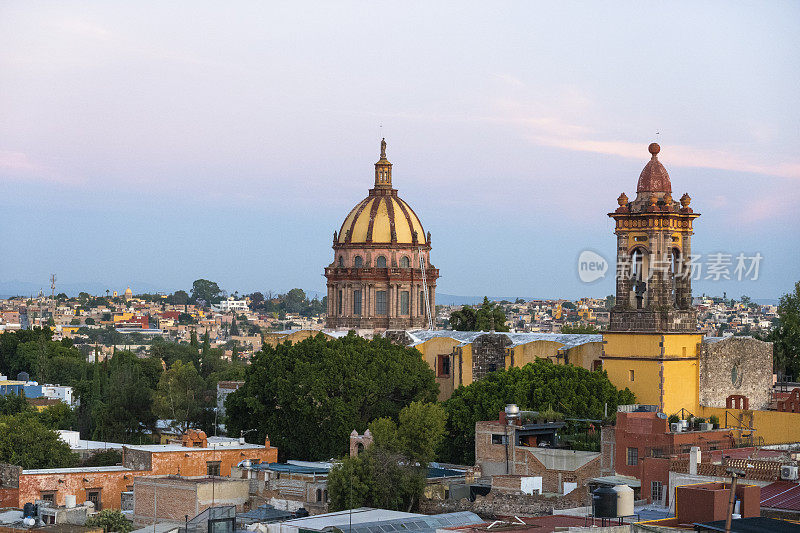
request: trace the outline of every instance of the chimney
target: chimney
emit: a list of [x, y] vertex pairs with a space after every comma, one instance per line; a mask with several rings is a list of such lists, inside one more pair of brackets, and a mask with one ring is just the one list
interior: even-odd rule
[[689, 459], [689, 475], [697, 475], [697, 466], [701, 461], [701, 452], [699, 446], [692, 446], [690, 450]]

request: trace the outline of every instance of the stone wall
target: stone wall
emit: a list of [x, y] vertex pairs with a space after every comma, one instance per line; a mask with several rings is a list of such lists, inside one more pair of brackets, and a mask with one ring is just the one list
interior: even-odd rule
[[20, 466], [8, 464], [0, 464], [0, 488], [19, 488], [19, 477], [22, 471]]
[[493, 519], [499, 516], [540, 516], [552, 514], [554, 510], [578, 507], [585, 505], [585, 501], [569, 497], [548, 497], [533, 495], [499, 493], [493, 491], [485, 496], [477, 496], [473, 503], [466, 498], [458, 500], [433, 500], [425, 499], [420, 502], [420, 512], [427, 514], [445, 513], [463, 511], [471, 511], [486, 519]]
[[512, 343], [507, 335], [491, 333], [479, 336], [472, 342], [472, 349], [473, 369], [472, 371], [473, 381], [477, 381], [489, 373], [498, 370], [505, 370], [505, 364], [506, 348]]
[[750, 409], [759, 410], [768, 408], [773, 378], [773, 348], [771, 343], [761, 341], [748, 337], [730, 337], [716, 342], [703, 341], [699, 346], [700, 404], [704, 406], [725, 408], [727, 396], [736, 394], [748, 397]]

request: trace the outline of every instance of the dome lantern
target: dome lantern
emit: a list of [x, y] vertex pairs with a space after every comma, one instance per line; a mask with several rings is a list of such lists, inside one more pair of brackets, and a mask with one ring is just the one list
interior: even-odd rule
[[380, 148], [381, 148], [379, 161], [375, 163], [375, 189], [385, 189], [392, 190], [392, 176], [391, 178], [392, 164], [386, 159], [386, 142], [384, 137], [381, 141]]

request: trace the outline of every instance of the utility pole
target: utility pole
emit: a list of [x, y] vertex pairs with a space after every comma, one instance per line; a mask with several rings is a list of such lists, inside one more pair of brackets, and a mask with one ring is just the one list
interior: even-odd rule
[[730, 491], [729, 505], [725, 525], [725, 533], [730, 533], [731, 529], [732, 516], [735, 505], [735, 493], [738, 477], [745, 477], [745, 471], [738, 469], [730, 468], [726, 470], [732, 476]]

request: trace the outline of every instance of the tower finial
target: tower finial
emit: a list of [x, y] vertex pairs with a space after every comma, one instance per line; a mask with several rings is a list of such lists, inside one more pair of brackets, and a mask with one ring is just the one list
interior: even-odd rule
[[385, 138], [382, 138], [381, 143], [381, 148], [380, 159], [375, 165], [375, 189], [382, 189], [391, 190], [392, 188], [391, 170], [392, 164], [386, 159], [386, 143]]

